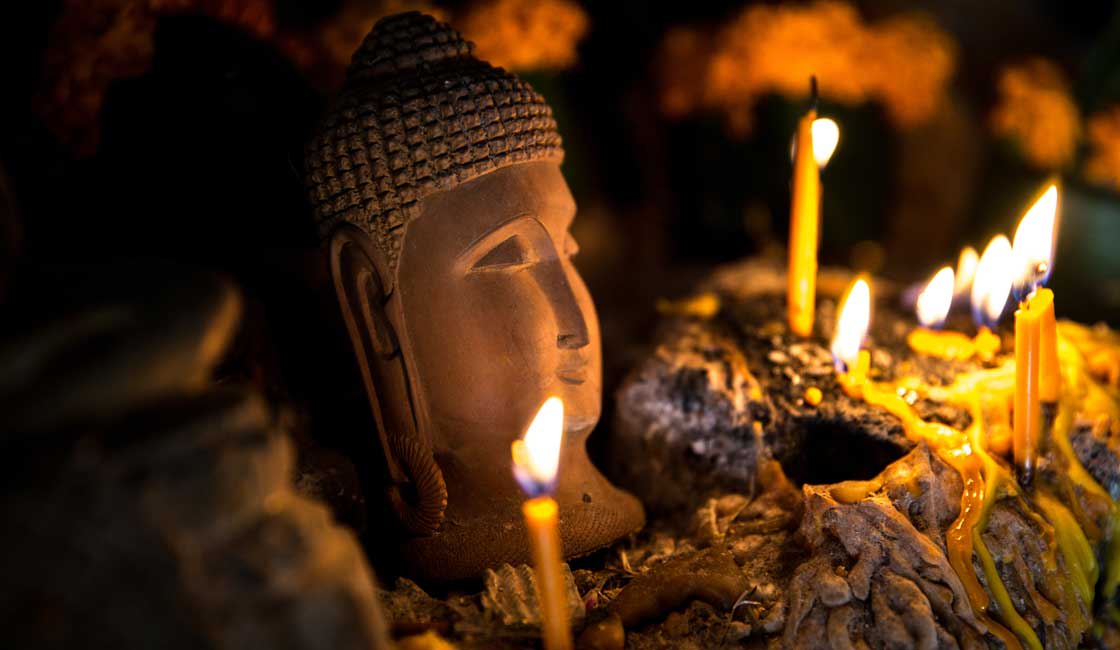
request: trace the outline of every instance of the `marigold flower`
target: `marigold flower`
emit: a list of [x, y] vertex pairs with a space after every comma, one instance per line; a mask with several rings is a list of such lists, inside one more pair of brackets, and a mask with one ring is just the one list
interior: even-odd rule
[[823, 0], [807, 6], [752, 5], [716, 30], [684, 29], [670, 30], [661, 47], [661, 107], [667, 115], [678, 117], [701, 108], [719, 111], [734, 125], [749, 127], [749, 112], [759, 97], [772, 92], [791, 97], [804, 97], [808, 91], [808, 79], [815, 74], [820, 81], [820, 94], [830, 100], [851, 104], [880, 101], [896, 124], [905, 127], [920, 123], [932, 116], [939, 106], [955, 66], [956, 46], [949, 36], [929, 20], [917, 14], [905, 14], [869, 26], [851, 5], [833, 0]]
[[1108, 187], [1116, 191], [1120, 191], [1120, 107], [1113, 107], [1092, 115], [1088, 120], [1086, 129], [1089, 152], [1083, 168], [1084, 177], [1091, 182]]
[[588, 30], [589, 22], [587, 15], [580, 5], [570, 0], [483, 0], [468, 6], [453, 22], [466, 38], [476, 43], [476, 56], [495, 65], [517, 71], [551, 69], [566, 69], [577, 61], [577, 45]]
[[991, 125], [995, 134], [1016, 141], [1025, 157], [1036, 166], [1049, 169], [1061, 167], [1070, 162], [1075, 155], [1081, 129], [1078, 109], [1071, 96], [1068, 81], [1060, 68], [1049, 60], [1034, 58], [1023, 63], [1006, 67], [1001, 71], [998, 82], [999, 98], [991, 116]]

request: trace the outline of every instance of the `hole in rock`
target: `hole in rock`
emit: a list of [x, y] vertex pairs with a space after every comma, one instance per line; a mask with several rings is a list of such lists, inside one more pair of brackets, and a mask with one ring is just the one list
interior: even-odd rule
[[790, 455], [780, 460], [787, 477], [796, 484], [826, 484], [849, 480], [867, 480], [875, 477], [888, 465], [906, 454], [910, 450], [884, 438], [874, 436], [854, 422], [814, 419], [795, 420], [791, 426], [802, 443]]

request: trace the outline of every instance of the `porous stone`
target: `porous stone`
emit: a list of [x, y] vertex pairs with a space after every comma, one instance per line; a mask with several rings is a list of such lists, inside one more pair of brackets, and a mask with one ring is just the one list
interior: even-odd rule
[[[753, 261], [721, 268], [700, 289], [719, 296], [720, 311], [714, 315], [676, 314], [664, 322], [651, 352], [642, 359], [619, 388], [611, 447], [612, 477], [642, 498], [646, 507], [662, 513], [693, 509], [707, 498], [725, 492], [754, 490], [759, 460], [781, 460], [789, 475], [799, 481], [828, 482], [850, 478], [869, 478], [911, 447], [895, 417], [842, 395], [835, 380], [835, 369], [826, 338], [818, 333], [806, 341], [792, 337], [786, 332], [784, 294], [784, 277], [773, 265]], [[820, 331], [830, 331], [835, 296], [825, 298], [819, 310]], [[804, 398], [810, 387], [822, 390], [823, 400], [814, 404]], [[884, 324], [877, 333], [881, 340], [891, 336]], [[835, 278], [824, 286], [843, 284]]]

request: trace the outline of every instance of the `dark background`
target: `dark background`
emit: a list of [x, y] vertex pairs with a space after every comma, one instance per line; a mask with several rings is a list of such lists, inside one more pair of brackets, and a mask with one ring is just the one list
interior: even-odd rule
[[[299, 69], [281, 48], [232, 22], [184, 11], [158, 18], [149, 70], [111, 81], [98, 116], [100, 140], [79, 154], [45, 127], [41, 101], [52, 29], [67, 8], [62, 2], [8, 3], [3, 23], [4, 94], [0, 106], [0, 157], [22, 222], [19, 246], [23, 260], [87, 262], [152, 256], [211, 266], [242, 276], [290, 250], [313, 245], [302, 188], [301, 146], [337, 80]], [[583, 3], [591, 25], [574, 68], [526, 75], [553, 103], [568, 150], [565, 172], [583, 211], [577, 234], [583, 248], [580, 263], [608, 322], [616, 311], [648, 311], [655, 297], [681, 293], [704, 268], [784, 243], [788, 201], [788, 140], [804, 102], [773, 96], [757, 103], [753, 134], [733, 138], [713, 114], [670, 120], [658, 111], [656, 54], [667, 29], [680, 25], [718, 24], [746, 6], [744, 2], [655, 3], [622, 1]], [[859, 266], [907, 281], [925, 278], [967, 243], [980, 249], [995, 231], [1011, 232], [1027, 201], [1050, 171], [1035, 168], [985, 129], [1000, 66], [1031, 56], [1048, 57], [1066, 72], [1083, 115], [1120, 100], [1120, 37], [1113, 2], [898, 2], [874, 0], [855, 4], [869, 24], [904, 11], [925, 11], [958, 42], [959, 51], [950, 93], [960, 147], [942, 147], [925, 162], [935, 188], [938, 174], [948, 175], [944, 191], [929, 197], [907, 195], [914, 136], [894, 128], [875, 103], [853, 106], [824, 103], [821, 110], [842, 124], [842, 145], [825, 171], [823, 262]], [[1069, 189], [1055, 278], [1060, 313], [1080, 319], [1118, 321], [1120, 313], [1119, 267], [1111, 251], [1118, 234], [1115, 196], [1065, 173]], [[341, 1], [277, 0], [272, 3], [277, 31], [305, 34], [340, 10]], [[926, 204], [922, 219], [914, 220], [913, 204]], [[453, 13], [462, 3], [440, 3]]]
[[[0, 197], [0, 297], [0, 321], [25, 318], [20, 305], [50, 303], [52, 296], [35, 296], [42, 268], [80, 269], [127, 262], [141, 274], [149, 263], [169, 261], [223, 271], [243, 286], [249, 301], [251, 342], [241, 341], [238, 353], [258, 360], [249, 372], [277, 400], [309, 404], [318, 429], [336, 432], [322, 437], [332, 447], [363, 402], [346, 345], [306, 278], [306, 259], [318, 246], [303, 191], [302, 146], [338, 79], [300, 67], [278, 43], [204, 12], [185, 11], [158, 17], [148, 69], [113, 80], [96, 115], [98, 137], [93, 145], [62, 141], [44, 118], [42, 91], [51, 49], [60, 46], [52, 31], [67, 9], [63, 2], [17, 2], [0, 9]], [[653, 328], [656, 298], [681, 296], [714, 265], [751, 255], [779, 254], [787, 234], [790, 138], [805, 101], [770, 95], [757, 103], [753, 133], [734, 138], [714, 114], [669, 120], [657, 107], [657, 51], [668, 28], [690, 24], [718, 24], [748, 3], [613, 0], [582, 3], [590, 22], [576, 65], [567, 70], [523, 74], [553, 105], [567, 149], [565, 173], [582, 211], [574, 229], [582, 250], [577, 262], [590, 286], [602, 319], [608, 392], [617, 382]], [[1114, 3], [1052, 0], [922, 1], [868, 0], [854, 4], [870, 23], [903, 11], [924, 10], [956, 40], [959, 50], [950, 91], [953, 131], [900, 132], [874, 103], [852, 106], [823, 101], [822, 111], [842, 124], [841, 146], [824, 173], [822, 262], [852, 265], [907, 283], [924, 279], [968, 243], [981, 249], [995, 232], [1011, 234], [1029, 199], [1053, 170], [1037, 168], [987, 128], [999, 67], [1027, 56], [1047, 56], [1065, 71], [1082, 116], [1120, 102], [1120, 24]], [[1120, 203], [1112, 190], [1092, 186], [1072, 167], [1061, 170], [1066, 197], [1053, 282], [1060, 316], [1120, 325]], [[341, 2], [274, 1], [277, 30], [291, 35], [309, 32], [340, 9]], [[928, 180], [926, 195], [899, 179], [916, 176]]]

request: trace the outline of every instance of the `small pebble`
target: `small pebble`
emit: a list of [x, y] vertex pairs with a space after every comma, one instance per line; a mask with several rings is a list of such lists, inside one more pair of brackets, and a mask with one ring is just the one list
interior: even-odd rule
[[739, 621], [733, 621], [728, 624], [726, 637], [728, 641], [737, 642], [743, 641], [750, 637], [753, 628], [747, 623]]
[[437, 633], [433, 631], [429, 631], [423, 634], [407, 637], [397, 642], [397, 646], [402, 650], [455, 650], [454, 646], [444, 639]]
[[773, 634], [779, 631], [784, 627], [786, 616], [785, 603], [779, 599], [768, 611], [762, 621], [762, 627], [765, 632]]
[[717, 515], [721, 517], [735, 514], [736, 516], [748, 503], [747, 498], [741, 494], [729, 493], [719, 498], [715, 505]]
[[577, 647], [581, 650], [622, 650], [625, 645], [625, 631], [620, 619], [617, 614], [611, 614], [606, 618], [590, 624], [583, 631], [578, 638]]
[[852, 593], [849, 585], [845, 579], [833, 573], [826, 573], [821, 575], [817, 583], [817, 591], [818, 597], [822, 603], [828, 607], [836, 607], [848, 603], [852, 597]]
[[804, 396], [805, 401], [810, 405], [815, 407], [819, 405], [823, 399], [823, 393], [819, 388], [814, 386], [806, 389]]
[[688, 634], [689, 628], [687, 618], [679, 612], [673, 612], [665, 620], [662, 627], [665, 633], [671, 637], [682, 637]]

